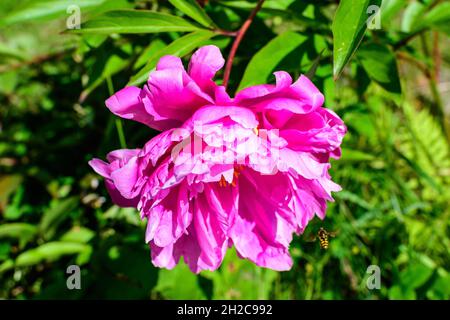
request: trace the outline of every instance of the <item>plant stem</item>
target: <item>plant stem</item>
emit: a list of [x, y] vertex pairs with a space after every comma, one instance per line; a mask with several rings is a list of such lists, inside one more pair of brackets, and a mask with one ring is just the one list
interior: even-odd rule
[[233, 61], [240, 43], [244, 36], [254, 19], [257, 13], [261, 8], [264, 0], [259, 0], [256, 6], [252, 11], [249, 16], [238, 31], [236, 37], [234, 41], [227, 60], [224, 73], [223, 82], [224, 87], [227, 88], [231, 72]]
[[[117, 132], [119, 139], [120, 145], [122, 149], [126, 149], [127, 147], [124, 133], [123, 128], [122, 122], [120, 118], [116, 118], [115, 120], [115, 124]], [[111, 77], [109, 75], [106, 79], [107, 84], [109, 93], [112, 96], [114, 93], [114, 89]]]

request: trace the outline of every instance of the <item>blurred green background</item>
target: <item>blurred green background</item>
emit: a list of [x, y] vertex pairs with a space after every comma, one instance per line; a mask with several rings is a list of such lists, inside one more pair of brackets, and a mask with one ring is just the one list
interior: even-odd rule
[[[13, 299], [270, 299], [450, 299], [450, 293], [450, 148], [450, 42], [450, 3], [446, 1], [385, 0], [366, 34], [367, 7], [380, 1], [347, 1], [267, 0], [255, 19], [237, 52], [229, 84], [230, 94], [247, 85], [274, 81], [271, 71], [285, 70], [295, 77], [306, 73], [326, 96], [326, 104], [343, 118], [349, 130], [344, 140], [342, 160], [332, 162], [332, 177], [343, 189], [329, 206], [326, 220], [315, 219], [301, 236], [296, 236], [290, 249], [295, 262], [291, 271], [280, 273], [256, 267], [230, 249], [220, 270], [193, 275], [182, 262], [172, 271], [153, 268], [144, 240], [145, 224], [134, 209], [121, 209], [111, 203], [102, 181], [86, 163], [94, 156], [104, 158], [107, 152], [125, 145], [130, 148], [140, 147], [157, 133], [139, 123], [118, 120], [103, 104], [111, 93], [130, 83], [141, 84], [160, 56], [170, 53], [188, 58], [195, 48], [204, 44], [216, 44], [227, 57], [233, 39], [219, 30], [237, 30], [255, 6], [256, 1], [200, 1], [204, 11], [192, 1], [60, 0], [17, 0], [0, 2], [0, 298]], [[168, 19], [175, 27], [154, 31], [152, 19], [123, 18], [125, 14], [110, 15], [109, 11], [120, 9], [146, 9], [181, 17]], [[306, 241], [322, 226], [337, 233], [328, 250], [321, 250], [317, 242]], [[73, 264], [81, 265], [82, 290], [68, 290], [66, 286], [66, 268]], [[380, 266], [381, 289], [369, 290], [366, 285], [369, 265]], [[82, 22], [90, 21], [76, 32], [63, 32], [78, 7]], [[144, 26], [138, 33], [129, 33], [132, 26]]]

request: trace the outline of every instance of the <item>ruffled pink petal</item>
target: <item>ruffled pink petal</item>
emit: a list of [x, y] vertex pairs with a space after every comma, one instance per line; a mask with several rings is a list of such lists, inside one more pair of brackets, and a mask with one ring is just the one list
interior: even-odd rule
[[247, 88], [239, 92], [234, 100], [235, 104], [243, 105], [258, 111], [271, 110], [275, 110], [279, 111], [286, 110], [298, 114], [303, 114], [311, 112], [323, 104], [324, 98], [320, 92], [312, 83], [308, 78], [302, 75], [293, 85], [292, 80], [288, 73], [284, 72], [275, 72], [276, 80], [276, 85], [258, 85]]
[[[286, 214], [283, 200], [280, 204], [279, 194], [268, 198], [264, 196], [259, 196], [258, 186], [254, 185], [260, 181], [257, 173], [243, 172], [239, 182], [240, 191], [246, 197], [241, 197], [239, 203], [239, 212], [234, 223], [230, 231], [230, 236], [240, 256], [249, 259], [259, 266], [265, 267], [280, 271], [290, 270], [292, 262], [288, 249], [295, 227], [291, 222], [285, 219]], [[270, 180], [266, 183], [270, 186]]]
[[136, 197], [137, 193], [134, 187], [135, 187], [137, 181], [140, 176], [140, 169], [139, 162], [137, 157], [133, 157], [125, 164], [121, 167], [111, 173], [111, 179], [118, 191], [126, 198], [131, 198]]
[[192, 220], [192, 212], [190, 211], [188, 197], [188, 191], [185, 184], [181, 184], [167, 192], [165, 196], [161, 199], [156, 200], [147, 214], [148, 218], [148, 224], [146, 234], [146, 241], [148, 242], [153, 241], [158, 247], [164, 247], [177, 241], [186, 230]]
[[[108, 191], [114, 203], [122, 207], [136, 207], [139, 201], [140, 188], [135, 188], [137, 176], [138, 175], [134, 174], [137, 169], [136, 163], [138, 154], [141, 150], [137, 149], [131, 150], [127, 149], [112, 151], [107, 157], [110, 164], [96, 158], [90, 161], [89, 160], [89, 165], [99, 174], [105, 177], [105, 183]], [[125, 174], [119, 178], [117, 172], [125, 172]]]
[[166, 55], [166, 56], [161, 57], [157, 64], [156, 69], [157, 71], [168, 69], [179, 69], [184, 72], [184, 67], [182, 62], [180, 58], [175, 56], [170, 55]]
[[[193, 116], [192, 121], [200, 125], [204, 125], [216, 122], [219, 120], [223, 120], [228, 117], [235, 123], [241, 124], [245, 128], [250, 128], [252, 129], [258, 127], [258, 121], [255, 115], [251, 110], [244, 108], [240, 107], [228, 106], [208, 106], [197, 110]], [[221, 124], [227, 124], [222, 121]]]
[[110, 196], [114, 204], [119, 205], [117, 206], [125, 208], [128, 207], [132, 207], [136, 208], [139, 201], [139, 197], [137, 196], [133, 198], [126, 198], [119, 192], [114, 184], [111, 180], [105, 180], [105, 185]]
[[215, 89], [217, 86], [212, 80], [217, 71], [221, 69], [224, 65], [225, 61], [218, 47], [211, 45], [207, 45], [209, 46], [204, 46], [197, 50], [192, 56], [189, 64], [188, 71], [189, 76], [193, 79], [202, 90], [212, 96], [214, 95]]
[[94, 170], [97, 173], [102, 176], [106, 178], [110, 178], [111, 171], [110, 164], [103, 161], [95, 158], [95, 159], [90, 160], [88, 163]]
[[177, 67], [173, 68], [168, 68], [169, 65], [173, 65], [174, 61], [171, 60], [163, 62], [164, 68], [153, 72], [149, 75], [148, 85], [145, 87], [141, 96], [145, 109], [152, 119], [150, 126], [158, 130], [165, 130], [179, 126], [185, 121], [199, 108], [205, 105], [213, 102], [212, 98], [203, 92], [198, 86], [186, 73], [183, 69]]
[[265, 84], [261, 85], [257, 85], [246, 88], [238, 92], [235, 97], [234, 102], [238, 104], [245, 105], [251, 105], [258, 102], [260, 100], [271, 97], [272, 95], [282, 91], [283, 90], [288, 88], [292, 84], [292, 79], [289, 74], [283, 71], [274, 72], [276, 80], [276, 85]]
[[172, 244], [162, 247], [157, 246], [154, 242], [150, 242], [149, 247], [150, 245], [151, 253], [152, 263], [157, 267], [169, 269], [173, 269], [178, 263], [180, 259], [180, 252], [176, 249], [177, 244]]
[[130, 119], [150, 126], [152, 122], [150, 115], [146, 111], [142, 102], [140, 98], [141, 89], [131, 86], [123, 89], [119, 91], [105, 101], [106, 105], [112, 113], [125, 119]]

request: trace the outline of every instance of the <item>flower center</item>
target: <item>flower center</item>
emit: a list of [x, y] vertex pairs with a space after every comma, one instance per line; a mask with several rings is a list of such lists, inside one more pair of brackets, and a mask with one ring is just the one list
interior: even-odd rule
[[[233, 178], [233, 179], [231, 183], [232, 187], [234, 187], [236, 186], [236, 182], [240, 174], [240, 172], [244, 170], [244, 166], [242, 165], [237, 165], [234, 167]], [[220, 180], [218, 182], [220, 187], [225, 187], [229, 185], [230, 183], [227, 182], [223, 175], [222, 175]]]

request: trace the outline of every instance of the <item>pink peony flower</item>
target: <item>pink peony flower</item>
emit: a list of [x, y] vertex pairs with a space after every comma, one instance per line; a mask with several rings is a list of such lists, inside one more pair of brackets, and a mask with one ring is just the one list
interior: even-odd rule
[[281, 271], [291, 269], [292, 261], [288, 248], [294, 233], [301, 234], [315, 214], [324, 219], [327, 201], [333, 201], [331, 192], [340, 190], [339, 186], [332, 181], [328, 173], [330, 157], [339, 159], [341, 142], [346, 131], [343, 121], [332, 111], [322, 107], [324, 97], [313, 84], [303, 75], [295, 83], [286, 72], [275, 72], [276, 84], [254, 86], [238, 92], [234, 99], [230, 98], [223, 87], [215, 84], [212, 78], [225, 62], [216, 46], [204, 46], [192, 56], [187, 73], [179, 58], [171, 56], [162, 57], [144, 88], [126, 87], [108, 99], [105, 104], [115, 115], [138, 121], [163, 132], [149, 141], [142, 149], [114, 151], [107, 155], [108, 163], [95, 158], [89, 164], [106, 179], [106, 187], [116, 205], [136, 207], [147, 220], [146, 240], [149, 244], [154, 265], [171, 269], [177, 264], [182, 256], [193, 272], [218, 269], [228, 248], [234, 246], [241, 257], [250, 260], [259, 266]]

